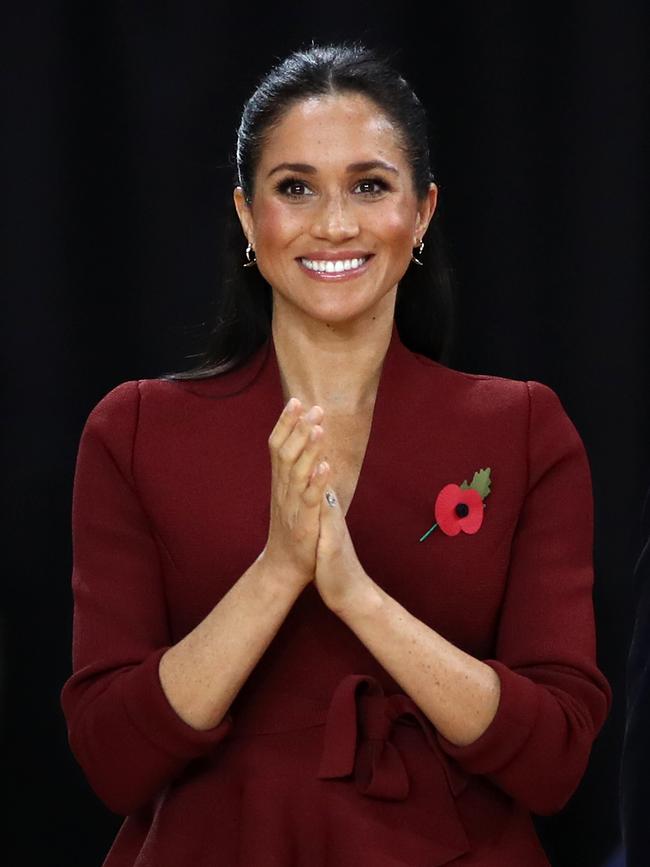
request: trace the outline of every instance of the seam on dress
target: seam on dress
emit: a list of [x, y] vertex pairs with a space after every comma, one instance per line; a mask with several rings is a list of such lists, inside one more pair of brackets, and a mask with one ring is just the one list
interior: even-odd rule
[[[508, 557], [506, 569], [506, 575], [500, 601], [500, 610], [502, 607], [505, 599], [508, 593], [511, 566], [513, 554], [513, 547], [525, 507], [530, 480], [530, 465], [529, 452], [530, 448], [531, 410], [530, 390], [527, 382], [520, 382], [527, 387], [527, 403], [528, 407], [525, 437], [526, 437], [526, 462], [525, 479], [519, 512], [516, 518], [510, 539]], [[500, 628], [502, 611], [497, 620], [496, 629], [497, 636]], [[496, 652], [496, 643], [494, 647], [494, 652]]]
[[157, 530], [153, 521], [146, 508], [135, 478], [135, 448], [140, 419], [142, 398], [141, 387], [142, 379], [136, 381], [138, 401], [135, 422], [132, 439], [131, 452], [131, 477], [134, 490], [136, 494], [144, 517], [154, 542], [158, 556], [160, 580], [165, 603], [166, 629], [171, 642], [171, 621], [167, 596], [165, 592], [164, 569], [162, 559], [162, 551], [166, 554], [177, 574], [181, 574], [178, 569], [168, 549]]
[[141, 400], [140, 384], [141, 380], [137, 379], [136, 382], [136, 393], [137, 399], [136, 406], [135, 419], [133, 428], [131, 448], [130, 472], [134, 487], [137, 491], [137, 487], [135, 481], [134, 467], [135, 445], [137, 433], [139, 427]]

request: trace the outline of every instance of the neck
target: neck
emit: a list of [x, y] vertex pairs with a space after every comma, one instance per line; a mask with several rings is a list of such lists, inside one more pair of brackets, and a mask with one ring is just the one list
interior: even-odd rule
[[361, 412], [374, 404], [383, 363], [391, 338], [393, 326], [393, 316], [373, 319], [353, 327], [348, 322], [341, 325], [311, 320], [305, 328], [285, 317], [276, 315], [275, 308], [272, 323], [272, 336], [281, 379], [285, 403], [292, 397], [299, 398], [305, 410], [316, 404], [332, 414], [350, 415]]

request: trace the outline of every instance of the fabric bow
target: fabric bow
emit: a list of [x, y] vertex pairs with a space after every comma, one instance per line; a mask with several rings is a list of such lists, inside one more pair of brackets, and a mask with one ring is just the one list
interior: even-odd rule
[[[387, 834], [384, 845], [398, 847], [405, 863], [426, 863], [432, 867], [447, 864], [469, 851], [470, 844], [454, 800], [467, 787], [467, 776], [459, 769], [450, 764], [437, 741], [432, 725], [409, 696], [402, 694], [384, 695], [381, 684], [371, 675], [346, 675], [335, 689], [327, 713], [318, 779], [335, 779], [353, 776], [357, 790], [365, 796], [381, 800], [386, 805], [376, 813], [376, 820]], [[411, 785], [406, 766], [397, 746], [389, 740], [395, 723], [420, 727], [438, 760], [424, 780], [420, 777], [418, 791], [413, 790], [409, 809], [405, 812], [401, 835], [395, 835], [392, 819], [388, 819], [389, 801], [406, 801]], [[406, 856], [404, 846], [407, 839], [410, 861]]]
[[[420, 725], [430, 747], [439, 758], [450, 792], [456, 797], [467, 785], [467, 777], [449, 764], [441, 753], [430, 723], [410, 697], [400, 693], [386, 696], [380, 683], [371, 675], [347, 675], [335, 689], [327, 714], [322, 755], [318, 775], [320, 779], [340, 778], [354, 773], [357, 790], [366, 796], [389, 800], [405, 800], [409, 792], [409, 779], [404, 762], [397, 748], [389, 739], [393, 724]], [[357, 749], [358, 729], [361, 734], [361, 742]]]

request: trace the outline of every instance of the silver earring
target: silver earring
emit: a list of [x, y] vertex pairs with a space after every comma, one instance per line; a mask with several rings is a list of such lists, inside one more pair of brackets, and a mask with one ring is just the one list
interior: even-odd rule
[[[424, 242], [422, 239], [419, 244], [418, 253], [418, 255], [421, 255], [424, 247]], [[423, 265], [423, 262], [421, 261], [412, 254], [412, 261], [413, 261], [419, 265]], [[416, 244], [417, 246], [417, 241]]]
[[253, 248], [250, 241], [246, 249], [246, 254], [247, 262], [243, 264], [243, 268], [249, 267], [256, 264], [256, 258], [251, 258], [250, 254], [252, 250], [254, 252]]

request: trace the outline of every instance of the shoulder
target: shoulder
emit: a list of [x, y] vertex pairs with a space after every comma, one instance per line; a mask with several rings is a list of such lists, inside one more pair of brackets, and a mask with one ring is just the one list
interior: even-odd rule
[[100, 431], [106, 427], [123, 426], [133, 426], [137, 418], [140, 398], [139, 387], [140, 380], [129, 380], [118, 384], [105, 393], [92, 407], [87, 417], [84, 428], [88, 430]]
[[566, 441], [581, 442], [577, 429], [557, 391], [548, 384], [534, 379], [523, 380], [485, 373], [471, 373], [455, 369], [420, 354], [411, 352], [415, 384], [412, 394], [421, 393], [420, 404], [437, 404], [444, 412], [464, 417], [474, 425], [484, 423], [502, 430], [506, 436], [510, 425], [514, 425], [513, 429], [526, 434], [528, 439], [540, 439], [552, 441], [556, 437]]
[[83, 426], [82, 437], [99, 439], [106, 444], [122, 443], [125, 448], [128, 441], [133, 449], [138, 441], [141, 449], [150, 449], [153, 445], [166, 443], [171, 447], [180, 436], [218, 419], [222, 422], [229, 418], [235, 404], [229, 404], [223, 400], [239, 395], [255, 377], [256, 364], [249, 362], [217, 376], [185, 380], [162, 377], [134, 379], [120, 382], [105, 393], [92, 407]]
[[485, 373], [470, 373], [450, 367], [421, 354], [410, 352], [413, 357], [433, 385], [450, 395], [457, 395], [465, 400], [501, 410], [511, 408], [516, 411], [530, 412], [533, 406], [557, 412], [565, 412], [562, 403], [557, 393], [551, 386], [536, 380], [523, 380]]
[[88, 418], [95, 424], [114, 422], [120, 419], [137, 420], [141, 407], [160, 404], [177, 405], [181, 406], [186, 403], [192, 403], [197, 399], [216, 399], [235, 395], [249, 384], [255, 376], [260, 361], [259, 352], [242, 364], [222, 374], [192, 379], [172, 379], [165, 376], [124, 381], [111, 388], [92, 408]]

